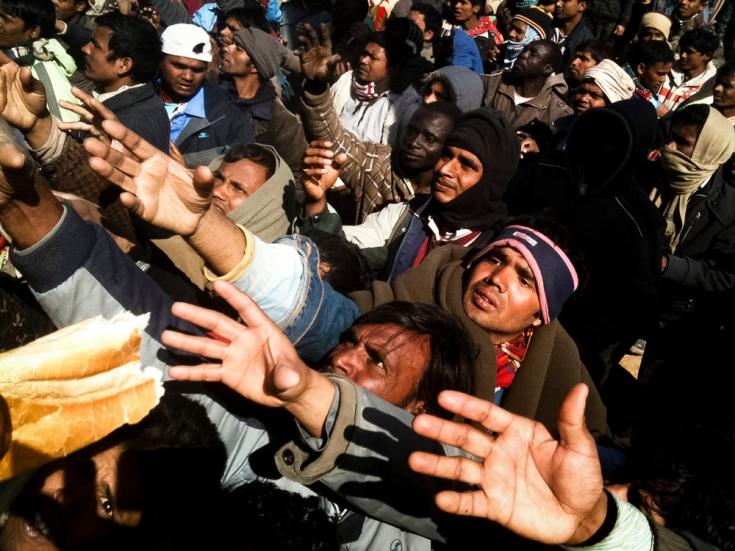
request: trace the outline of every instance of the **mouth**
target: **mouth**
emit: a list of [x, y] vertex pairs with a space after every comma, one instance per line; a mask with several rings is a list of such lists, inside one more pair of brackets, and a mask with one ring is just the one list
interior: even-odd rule
[[32, 519], [23, 519], [23, 534], [28, 539], [35, 542], [50, 542], [50, 531], [48, 526], [45, 522], [40, 514], [36, 511], [33, 515]]
[[484, 311], [489, 311], [498, 309], [499, 305], [499, 301], [495, 293], [479, 286], [473, 289], [472, 303], [478, 308]]
[[453, 189], [453, 187], [450, 182], [446, 179], [442, 177], [438, 179], [433, 182], [433, 187], [434, 191], [441, 192], [449, 191]]

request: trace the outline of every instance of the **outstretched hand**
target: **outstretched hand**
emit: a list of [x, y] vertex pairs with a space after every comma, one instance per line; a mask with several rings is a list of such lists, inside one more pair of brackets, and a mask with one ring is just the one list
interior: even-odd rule
[[478, 422], [490, 432], [484, 433], [473, 427], [427, 415], [420, 415], [414, 421], [414, 429], [418, 434], [458, 447], [478, 457], [479, 461], [466, 458], [441, 456], [420, 452], [413, 453], [408, 462], [416, 472], [480, 486], [477, 490], [464, 492], [444, 491], [436, 495], [436, 505], [446, 512], [490, 519], [524, 537], [549, 544], [579, 543], [589, 538], [603, 522], [606, 512], [606, 500], [595, 442], [585, 426], [584, 414], [588, 388], [581, 384], [573, 388], [566, 397], [560, 409], [558, 424], [561, 441], [555, 440], [542, 424], [511, 413], [489, 402], [459, 392], [445, 391], [439, 395], [439, 403], [448, 411]]
[[25, 133], [31, 130], [39, 118], [48, 116], [45, 90], [41, 82], [33, 78], [30, 68], [26, 67], [21, 68], [15, 62], [9, 61], [0, 65], [0, 115], [11, 125]]
[[105, 134], [123, 146], [116, 148], [95, 138], [88, 138], [83, 145], [91, 157], [89, 162], [93, 171], [124, 190], [120, 197], [122, 202], [140, 218], [156, 226], [169, 230], [185, 237], [191, 236], [196, 230], [202, 218], [210, 206], [214, 181], [211, 171], [205, 167], [200, 167], [191, 172], [117, 121], [106, 120], [101, 123]]
[[165, 345], [218, 361], [193, 367], [185, 366], [170, 367], [169, 374], [175, 379], [223, 383], [249, 400], [268, 407], [285, 407], [313, 434], [320, 434], [334, 392], [332, 383], [303, 363], [291, 342], [275, 323], [246, 295], [229, 283], [215, 281], [214, 290], [236, 310], [243, 322], [239, 323], [221, 313], [184, 303], [175, 303], [171, 309], [175, 315], [204, 329], [217, 337], [194, 336], [170, 330], [164, 331], [161, 338]]
[[93, 136], [103, 141], [110, 141], [102, 129], [102, 122], [105, 120], [117, 120], [116, 115], [99, 101], [92, 96], [87, 94], [77, 87], [71, 89], [72, 94], [83, 104], [81, 105], [64, 100], [59, 101], [60, 106], [80, 116], [80, 120], [73, 122], [59, 122], [59, 128], [64, 131], [73, 130], [87, 132]]
[[319, 33], [308, 23], [304, 23], [297, 26], [298, 39], [303, 46], [298, 52], [301, 59], [301, 68], [304, 76], [308, 81], [327, 82], [332, 72], [334, 66], [340, 59], [339, 55], [333, 53], [330, 33], [326, 24], [321, 23]]
[[333, 187], [339, 177], [341, 167], [347, 160], [347, 155], [343, 153], [336, 154], [332, 149], [333, 143], [329, 141], [316, 140], [311, 142], [305, 152], [303, 163], [303, 171], [307, 177], [303, 181], [308, 202], [322, 201], [327, 191]]
[[15, 142], [10, 134], [13, 130], [4, 122], [0, 120], [0, 208], [6, 206], [17, 196], [26, 194], [33, 185], [33, 178], [31, 178], [32, 164], [22, 149]]

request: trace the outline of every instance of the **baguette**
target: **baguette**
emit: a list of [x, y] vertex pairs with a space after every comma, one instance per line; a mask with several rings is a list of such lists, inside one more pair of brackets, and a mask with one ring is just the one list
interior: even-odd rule
[[[160, 371], [152, 368], [141, 370], [138, 355], [141, 329], [145, 326], [146, 318], [127, 314], [108, 321], [98, 317], [67, 328], [3, 355], [0, 359], [0, 429], [3, 433], [0, 442], [0, 480], [4, 480], [76, 451], [99, 440], [126, 423], [140, 422], [158, 402], [163, 392]], [[6, 355], [19, 362], [8, 366]], [[42, 362], [37, 366], [31, 362], [38, 359]], [[17, 366], [26, 366], [25, 371]]]

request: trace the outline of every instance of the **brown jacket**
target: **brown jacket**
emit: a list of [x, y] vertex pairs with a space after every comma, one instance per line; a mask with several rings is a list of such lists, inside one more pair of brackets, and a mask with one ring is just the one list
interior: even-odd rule
[[349, 159], [341, 168], [340, 177], [355, 199], [356, 203], [355, 223], [363, 222], [365, 217], [386, 203], [397, 203], [411, 199], [414, 195], [410, 182], [395, 171], [391, 159], [392, 148], [388, 145], [378, 144], [359, 140], [350, 132], [344, 129], [334, 109], [330, 92], [327, 90], [323, 93], [314, 95], [304, 91], [302, 97], [303, 111], [302, 116], [305, 128], [310, 137], [316, 140], [328, 140], [335, 144], [334, 149], [336, 153], [345, 153]]
[[529, 101], [516, 105], [514, 100], [515, 88], [508, 80], [506, 71], [482, 76], [485, 87], [485, 94], [483, 100], [484, 106], [493, 108], [506, 115], [515, 130], [519, 129], [536, 120], [552, 129], [552, 123], [558, 119], [574, 113], [564, 100], [568, 87], [562, 74], [556, 74], [548, 77], [540, 93]]
[[[586, 413], [588, 428], [597, 438], [606, 432], [606, 409], [585, 367], [581, 362], [576, 345], [557, 320], [535, 330], [525, 359], [511, 387], [506, 391], [501, 405], [509, 411], [540, 421], [556, 436], [556, 422], [561, 402], [571, 387], [580, 382], [586, 383], [590, 389]], [[465, 314], [462, 299], [464, 270], [460, 260], [467, 252], [466, 248], [447, 245], [434, 250], [421, 265], [409, 270], [391, 282], [374, 282], [370, 290], [352, 293], [351, 296], [363, 313], [382, 303], [397, 300], [437, 304], [458, 317], [480, 350], [474, 364], [473, 383], [473, 394], [488, 401], [493, 399], [496, 377], [496, 351], [487, 334]]]

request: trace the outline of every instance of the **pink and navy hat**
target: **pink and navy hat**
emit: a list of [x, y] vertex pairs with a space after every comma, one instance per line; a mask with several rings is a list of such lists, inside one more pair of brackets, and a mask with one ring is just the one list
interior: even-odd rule
[[571, 261], [562, 249], [541, 232], [525, 226], [511, 225], [501, 230], [492, 242], [479, 251], [470, 258], [466, 265], [468, 269], [493, 249], [508, 246], [518, 251], [528, 263], [534, 275], [539, 299], [543, 323], [547, 324], [557, 317], [561, 310], [564, 303], [578, 287], [578, 275]]

